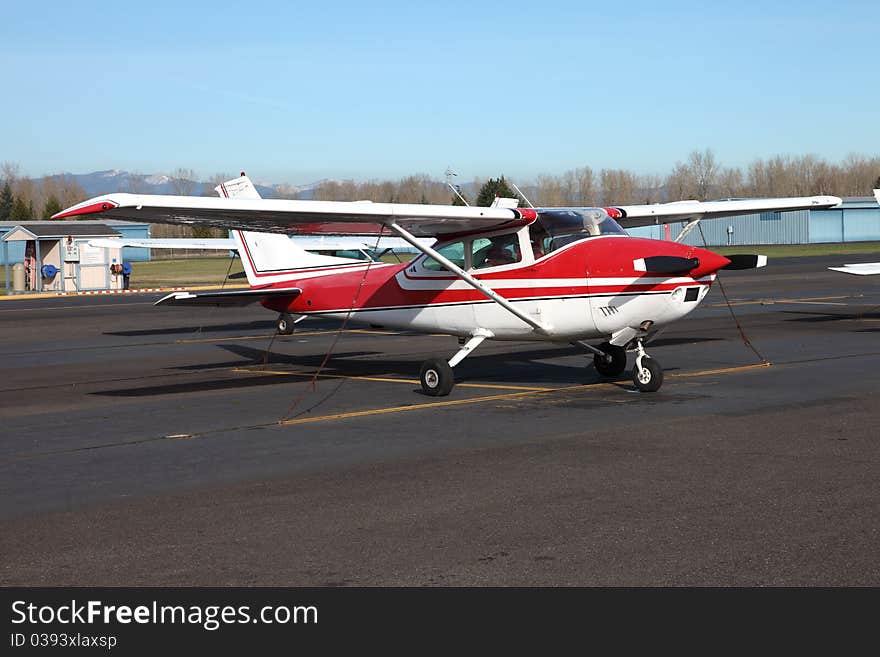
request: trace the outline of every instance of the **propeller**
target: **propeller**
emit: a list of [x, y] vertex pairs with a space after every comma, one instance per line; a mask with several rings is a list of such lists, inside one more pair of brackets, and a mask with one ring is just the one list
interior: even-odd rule
[[741, 254], [724, 256], [731, 262], [721, 268], [727, 270], [741, 270], [757, 268], [766, 266], [767, 262], [767, 257], [763, 255]]
[[700, 266], [700, 261], [697, 257], [692, 258], [688, 258], [673, 256], [653, 256], [635, 260], [633, 264], [635, 271], [643, 271], [653, 273], [669, 273], [688, 272]]

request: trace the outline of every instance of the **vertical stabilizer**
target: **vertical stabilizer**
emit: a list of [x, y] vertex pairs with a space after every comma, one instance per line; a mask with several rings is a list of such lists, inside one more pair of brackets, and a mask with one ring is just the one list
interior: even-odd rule
[[365, 261], [312, 254], [299, 246], [288, 236], [283, 234], [255, 232], [232, 230], [231, 234], [236, 244], [249, 284], [253, 287], [270, 285], [300, 278], [305, 270], [314, 270], [326, 267], [336, 267], [344, 265], [365, 265]]
[[242, 171], [241, 176], [219, 184], [214, 189], [222, 198], [258, 199], [262, 198], [251, 180]]

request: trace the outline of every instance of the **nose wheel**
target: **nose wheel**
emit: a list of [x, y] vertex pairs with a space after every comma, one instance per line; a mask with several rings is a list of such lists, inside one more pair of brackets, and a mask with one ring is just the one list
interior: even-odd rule
[[636, 346], [637, 355], [632, 375], [633, 382], [640, 392], [655, 392], [660, 389], [663, 381], [663, 370], [659, 363], [645, 352], [641, 339], [639, 339]]

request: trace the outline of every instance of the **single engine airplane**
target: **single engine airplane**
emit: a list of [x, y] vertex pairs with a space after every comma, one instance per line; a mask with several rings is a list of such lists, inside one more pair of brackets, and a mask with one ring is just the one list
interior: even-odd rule
[[[158, 301], [157, 305], [240, 305], [255, 302], [282, 314], [336, 318], [396, 328], [458, 336], [460, 348], [451, 358], [432, 358], [421, 364], [420, 385], [428, 396], [448, 395], [454, 384], [453, 369], [486, 339], [568, 342], [592, 354], [594, 366], [602, 376], [617, 377], [626, 369], [628, 348], [636, 353], [631, 379], [643, 393], [659, 390], [664, 376], [660, 365], [646, 353], [644, 343], [656, 330], [690, 313], [703, 300], [719, 270], [763, 267], [767, 258], [753, 255], [724, 256], [682, 243], [630, 237], [624, 227], [706, 219], [760, 212], [832, 207], [841, 201], [832, 196], [675, 203], [586, 208], [519, 208], [508, 202], [491, 207], [146, 195], [113, 193], [82, 202], [55, 215], [53, 219], [98, 214], [114, 219], [232, 229], [250, 286], [247, 290], [172, 293]], [[400, 264], [361, 262], [336, 263], [292, 256], [288, 234], [337, 234], [401, 237], [422, 254], [411, 262]], [[419, 238], [438, 238], [437, 246], [425, 245]]]

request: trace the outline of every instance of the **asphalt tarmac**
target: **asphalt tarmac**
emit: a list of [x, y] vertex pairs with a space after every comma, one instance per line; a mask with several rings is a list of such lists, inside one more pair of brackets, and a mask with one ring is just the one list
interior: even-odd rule
[[[765, 270], [724, 274], [724, 287], [753, 350], [744, 343], [717, 286], [693, 314], [661, 333], [648, 350], [665, 367], [666, 381], [658, 394], [638, 394], [626, 373], [616, 382], [602, 382], [586, 356], [563, 344], [485, 343], [456, 369], [458, 384], [448, 398], [429, 398], [420, 393], [416, 375], [423, 359], [454, 354], [456, 339], [350, 327], [340, 334], [338, 323], [307, 319], [293, 336], [273, 336], [273, 315], [259, 307], [228, 310], [151, 307], [158, 295], [0, 301], [0, 585], [879, 585], [880, 569], [880, 277], [858, 277], [826, 271], [826, 265], [875, 260], [877, 256], [774, 260]], [[331, 349], [333, 354], [317, 379], [313, 375]]]

